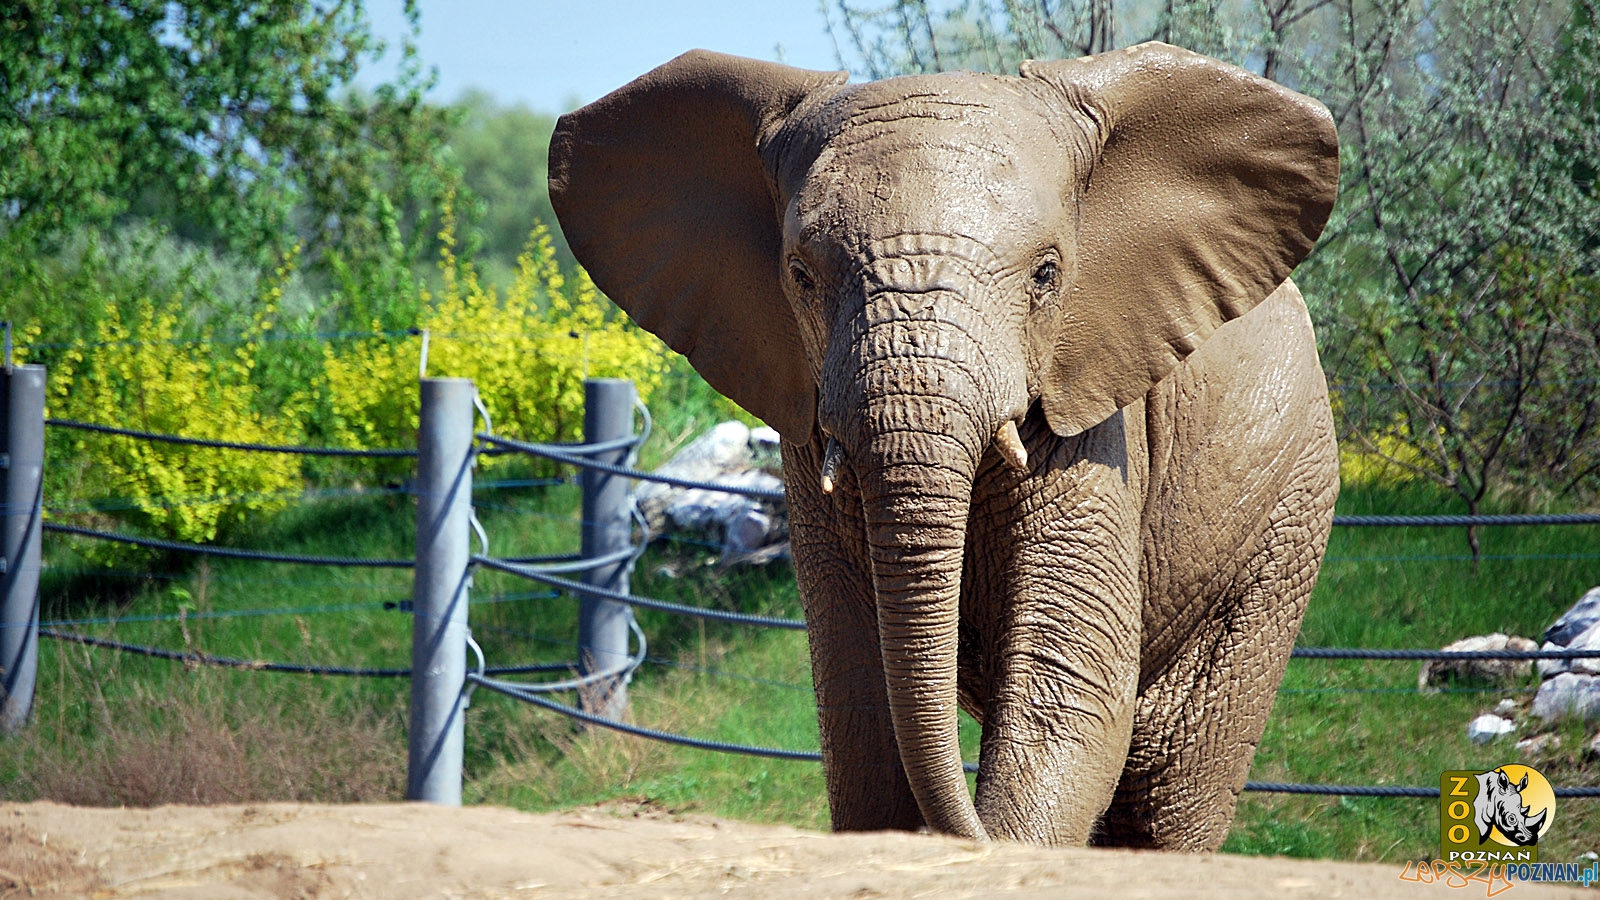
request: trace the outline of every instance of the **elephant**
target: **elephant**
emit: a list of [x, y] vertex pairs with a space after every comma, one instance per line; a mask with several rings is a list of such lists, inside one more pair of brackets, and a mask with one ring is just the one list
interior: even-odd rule
[[[1322, 104], [1223, 62], [1153, 42], [1084, 59], [1025, 62], [1017, 75], [946, 73], [870, 80], [693, 50], [559, 120], [549, 149], [552, 202], [573, 252], [606, 296], [689, 360], [708, 383], [780, 432], [794, 563], [807, 623], [828, 802], [835, 830], [928, 829], [974, 839], [1208, 850], [1225, 838], [1324, 553], [1339, 483], [1330, 404], [1305, 302], [1288, 274], [1309, 253], [1333, 206], [1339, 170], [1336, 128]], [[967, 780], [958, 740], [958, 708], [982, 725], [975, 789]]]

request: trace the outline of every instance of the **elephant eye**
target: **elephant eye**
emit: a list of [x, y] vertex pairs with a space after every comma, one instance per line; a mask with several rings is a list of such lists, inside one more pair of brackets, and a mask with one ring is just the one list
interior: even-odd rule
[[1036, 293], [1041, 295], [1055, 290], [1058, 286], [1060, 275], [1060, 268], [1055, 259], [1047, 258], [1036, 265], [1032, 274], [1032, 280]]
[[815, 280], [809, 271], [799, 259], [791, 259], [788, 265], [789, 276], [798, 290], [803, 293], [810, 293], [815, 287]]

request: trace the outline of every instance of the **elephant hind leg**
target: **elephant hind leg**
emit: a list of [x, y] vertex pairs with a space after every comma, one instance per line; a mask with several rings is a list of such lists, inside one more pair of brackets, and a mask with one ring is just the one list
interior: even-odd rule
[[1212, 597], [1195, 598], [1212, 612], [1164, 659], [1165, 668], [1147, 673], [1137, 702], [1129, 756], [1110, 807], [1098, 823], [1091, 844], [1196, 851], [1216, 850], [1226, 837], [1294, 643], [1330, 531], [1336, 480], [1321, 472], [1315, 460], [1305, 460], [1291, 483], [1302, 486], [1284, 497], [1270, 515], [1254, 551]]

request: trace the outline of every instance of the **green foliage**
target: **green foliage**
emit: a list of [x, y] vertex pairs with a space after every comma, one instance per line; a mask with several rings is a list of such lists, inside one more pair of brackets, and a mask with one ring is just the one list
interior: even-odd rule
[[[515, 279], [504, 295], [479, 280], [474, 267], [455, 256], [454, 218], [447, 213], [441, 252], [442, 293], [429, 302], [417, 326], [429, 333], [428, 375], [472, 378], [490, 414], [497, 434], [529, 441], [575, 440], [581, 438], [585, 377], [625, 377], [633, 379], [643, 401], [661, 384], [667, 365], [664, 346], [618, 313], [598, 292], [582, 270], [570, 282], [560, 270], [548, 232], [540, 225], [520, 259]], [[418, 399], [415, 381], [421, 360], [422, 338], [416, 335], [397, 342], [376, 337], [327, 348], [325, 360], [327, 398], [332, 410], [331, 438], [346, 446], [405, 446], [415, 439]]]
[[548, 147], [556, 119], [520, 105], [507, 107], [496, 104], [492, 97], [479, 91], [468, 91], [451, 106], [455, 121], [448, 140], [452, 152], [463, 173], [464, 185], [474, 200], [462, 216], [481, 239], [472, 256], [486, 280], [500, 285], [512, 281], [531, 226], [541, 224], [548, 229], [557, 257], [566, 271], [573, 271], [577, 266], [562, 236], [549, 197], [547, 181]]
[[1318, 249], [1297, 275], [1314, 305], [1330, 379], [1343, 387], [1342, 438], [1446, 486], [1473, 510], [1493, 489], [1595, 490], [1600, 447], [1590, 386], [1600, 375], [1600, 252], [1593, 225], [1600, 220], [1600, 197], [1574, 164], [1600, 155], [1600, 108], [1594, 103], [1600, 60], [1562, 51], [1599, 42], [1591, 2], [1528, 5], [1500, 0], [1457, 0], [1428, 12], [1408, 6], [1373, 7], [1367, 15], [1347, 17], [1337, 33], [1342, 53], [1305, 73], [1345, 126], [1342, 199]]
[[967, 70], [1014, 75], [1024, 60], [1068, 58], [1098, 53], [1150, 40], [1161, 40], [1238, 63], [1253, 53], [1270, 74], [1277, 64], [1275, 32], [1327, 3], [1280, 0], [1270, 3], [1241, 3], [1224, 0], [1163, 0], [1159, 2], [1129, 3], [1106, 0], [1064, 0], [1060, 2], [1022, 3], [1006, 0], [897, 0], [870, 8], [848, 0], [832, 0], [821, 5], [836, 47], [848, 47], [855, 58], [839, 60], [876, 79], [915, 72]]
[[[27, 284], [19, 306], [37, 313], [19, 321], [17, 357], [48, 367], [47, 412], [49, 416], [233, 442], [295, 443], [302, 436], [309, 395], [303, 386], [264, 387], [258, 362], [281, 316], [285, 296], [305, 302], [288, 260], [270, 275], [260, 276], [233, 261], [187, 248], [155, 230], [135, 229], [108, 236], [81, 235], [66, 253], [38, 267], [42, 280]], [[296, 458], [153, 443], [55, 428], [47, 432], [46, 494], [49, 506], [112, 517], [158, 536], [207, 541], [251, 511], [279, 508], [302, 484]], [[229, 342], [210, 342], [217, 330], [235, 337]]]
[[[360, 64], [383, 50], [369, 33], [358, 0], [120, 0], [114, 3], [66, 3], [59, 0], [23, 0], [10, 6], [0, 33], [0, 167], [0, 218], [11, 255], [25, 257], [85, 224], [99, 225], [124, 212], [173, 224], [187, 238], [239, 250], [266, 264], [299, 241], [318, 267], [325, 253], [355, 270], [409, 262], [425, 244], [430, 207], [455, 178], [440, 154], [447, 120], [444, 111], [420, 102], [426, 86], [408, 36], [398, 81], [361, 96], [347, 90]], [[394, 246], [395, 231], [414, 236]]]

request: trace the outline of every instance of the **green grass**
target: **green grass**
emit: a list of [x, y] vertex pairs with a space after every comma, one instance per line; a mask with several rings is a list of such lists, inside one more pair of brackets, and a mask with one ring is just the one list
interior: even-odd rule
[[[179, 664], [46, 640], [42, 643], [35, 720], [26, 734], [0, 742], [0, 798], [139, 805], [169, 802], [396, 799], [404, 792], [406, 682], [267, 674]], [[310, 568], [135, 553], [110, 562], [89, 543], [53, 535], [46, 544], [45, 620], [74, 620], [85, 634], [225, 656], [385, 667], [409, 665], [410, 619], [391, 605], [410, 597], [410, 574], [404, 570]], [[1534, 636], [1599, 578], [1600, 535], [1589, 527], [1485, 528], [1482, 561], [1472, 563], [1460, 529], [1337, 529], [1301, 637], [1308, 646], [1436, 647], [1462, 636], [1496, 630]], [[466, 800], [540, 810], [612, 802], [825, 829], [828, 809], [817, 765], [705, 753], [593, 730], [481, 690], [467, 715]], [[1557, 784], [1600, 784], [1600, 766], [1580, 754], [1584, 731], [1567, 727], [1562, 749], [1546, 759], [1522, 760], [1509, 738], [1478, 747], [1465, 739], [1465, 723], [1512, 692], [1417, 694], [1417, 662], [1296, 660], [1290, 667], [1251, 776], [1253, 780], [1436, 785], [1440, 770], [1532, 761]], [[804, 636], [794, 632], [740, 628], [642, 611], [652, 659], [631, 684], [631, 716], [638, 724], [734, 742], [814, 750], [817, 740]], [[1230, 852], [1398, 861], [1429, 855], [1437, 839], [1437, 806], [1426, 800], [1308, 798], [1248, 794], [1225, 849]], [[409, 496], [383, 493], [317, 501], [237, 529], [228, 542], [241, 546], [356, 556], [410, 556], [415, 513]], [[638, 593], [696, 605], [788, 616], [801, 614], [788, 567], [721, 571], [710, 548], [682, 541], [657, 543], [641, 560], [633, 584]], [[576, 603], [508, 575], [479, 571], [473, 591], [472, 628], [492, 664], [570, 660], [576, 637]], [[578, 489], [566, 485], [480, 489], [475, 498], [497, 556], [569, 552], [578, 545]], [[1600, 835], [1600, 801], [1574, 800], [1561, 803], [1544, 858], [1573, 859]], [[685, 388], [643, 455], [650, 462], [719, 415], [713, 398]], [[1412, 489], [1346, 490], [1339, 509], [1346, 513], [1450, 511], [1434, 492]], [[479, 484], [541, 473], [509, 462], [479, 474]], [[288, 615], [215, 617], [219, 612], [295, 609]], [[976, 755], [976, 729], [967, 721], [962, 736], [969, 759]]]
[[[1300, 635], [1301, 646], [1435, 648], [1465, 636], [1498, 631], [1535, 638], [1586, 589], [1600, 582], [1600, 531], [1590, 526], [1485, 528], [1481, 536], [1483, 558], [1473, 563], [1463, 530], [1434, 528], [1336, 528]], [[1253, 780], [1357, 784], [1437, 785], [1442, 769], [1487, 768], [1516, 761], [1536, 766], [1556, 785], [1600, 784], [1600, 766], [1580, 755], [1586, 732], [1574, 725], [1563, 728], [1563, 750], [1544, 758], [1525, 758], [1513, 745], [1538, 720], [1523, 716], [1521, 733], [1477, 746], [1466, 740], [1465, 724], [1506, 697], [1530, 702], [1532, 682], [1502, 691], [1420, 694], [1415, 690], [1420, 662], [1293, 660], [1290, 665], [1252, 771]], [[1394, 861], [1427, 857], [1438, 845], [1438, 813], [1435, 801], [1368, 798], [1313, 798], [1246, 793], [1225, 851]], [[1600, 847], [1600, 800], [1562, 801], [1541, 858], [1564, 861]], [[1458, 512], [1431, 491], [1416, 487], [1381, 491], [1346, 488], [1338, 511], [1347, 514]]]

